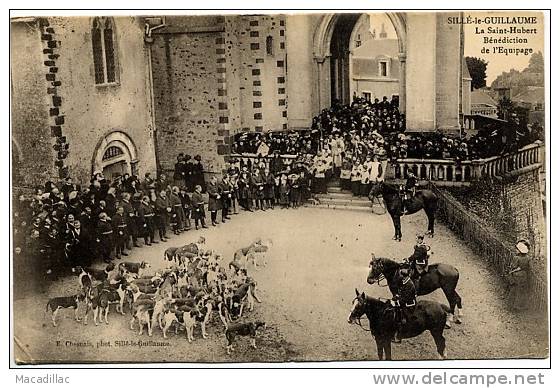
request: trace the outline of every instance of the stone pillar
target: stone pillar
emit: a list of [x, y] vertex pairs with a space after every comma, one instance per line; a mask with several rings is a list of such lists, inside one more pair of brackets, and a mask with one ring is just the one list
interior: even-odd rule
[[319, 57], [315, 56], [314, 60], [316, 64], [316, 85], [317, 101], [317, 105], [314, 110], [313, 114], [315, 115], [319, 113], [322, 109], [330, 106], [330, 95], [331, 91], [330, 72], [330, 66], [326, 66], [330, 63], [330, 56], [325, 56]]
[[406, 113], [406, 53], [402, 52], [398, 55], [400, 66], [399, 89], [399, 109], [401, 113]]
[[407, 17], [406, 72], [406, 99], [411, 101], [406, 104], [406, 119], [408, 131], [434, 131], [436, 122], [435, 101], [436, 67], [436, 13], [407, 13]]

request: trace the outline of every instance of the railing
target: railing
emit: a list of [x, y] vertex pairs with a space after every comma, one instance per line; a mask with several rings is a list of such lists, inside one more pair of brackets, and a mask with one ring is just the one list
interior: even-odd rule
[[[229, 159], [237, 159], [244, 162], [245, 164], [249, 163], [254, 163], [259, 159], [264, 163], [266, 168], [270, 168], [270, 162], [273, 157], [272, 155], [264, 156], [259, 156], [256, 154], [243, 153], [245, 154], [231, 154]], [[285, 154], [287, 155], [280, 155], [280, 159], [281, 158], [285, 166], [291, 165], [297, 157], [296, 155], [291, 155]]]
[[[459, 162], [451, 159], [418, 159], [412, 158], [398, 159], [393, 163], [388, 163], [386, 174], [386, 180], [405, 181], [408, 171], [412, 171], [420, 181], [431, 182], [439, 186], [468, 186], [473, 181], [477, 181], [484, 177], [495, 177], [525, 172], [542, 166], [545, 145], [541, 142], [536, 142], [511, 153], [478, 160], [467, 160]], [[268, 169], [272, 156], [259, 156], [255, 154], [244, 153], [246, 154], [231, 154], [229, 158], [242, 160], [245, 164], [249, 162], [254, 163], [260, 159]], [[293, 155], [280, 155], [284, 165], [289, 166], [297, 157]], [[165, 171], [172, 176], [173, 170]]]
[[544, 145], [540, 142], [536, 142], [522, 148], [511, 154], [506, 154], [485, 159], [473, 161], [474, 178], [477, 179], [487, 176], [491, 177], [500, 176], [517, 172], [529, 168], [529, 169], [542, 164], [541, 155]]
[[[501, 238], [494, 229], [489, 226], [475, 214], [469, 211], [450, 194], [438, 188], [431, 182], [430, 189], [434, 191], [439, 199], [438, 217], [445, 221], [449, 228], [456, 232], [474, 251], [490, 262], [498, 274], [497, 279], [503, 279], [510, 269], [515, 253], [513, 245]], [[548, 294], [546, 270], [539, 270], [537, 265], [532, 262], [529, 273], [528, 286], [531, 297], [531, 308], [541, 311], [546, 311], [548, 304]]]
[[439, 186], [452, 185], [469, 185], [471, 181], [479, 180], [484, 177], [495, 177], [524, 172], [541, 166], [544, 146], [541, 142], [536, 142], [520, 149], [513, 153], [476, 160], [469, 160], [458, 162], [447, 159], [399, 159], [394, 163], [390, 164], [388, 171], [387, 179], [401, 180], [406, 178], [408, 171], [412, 171], [418, 179], [431, 182]]

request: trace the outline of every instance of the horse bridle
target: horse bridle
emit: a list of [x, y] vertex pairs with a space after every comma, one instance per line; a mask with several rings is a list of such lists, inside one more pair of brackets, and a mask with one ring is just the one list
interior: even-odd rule
[[[364, 331], [372, 332], [370, 331], [372, 330], [364, 328], [361, 323], [361, 316], [353, 319], [355, 320], [351, 323], [358, 326]], [[354, 301], [358, 299], [358, 297], [355, 297], [352, 302], [353, 305]]]
[[[376, 276], [374, 280], [374, 282], [377, 282], [378, 286], [381, 287], [387, 287], [388, 285], [389, 284], [381, 285], [380, 283], [381, 281], [386, 280], [386, 278], [383, 272], [384, 271], [380, 271], [379, 275]], [[376, 265], [378, 263], [380, 263], [376, 266], [383, 268], [383, 265], [377, 260], [375, 260]], [[374, 262], [372, 259], [372, 261], [370, 264], [370, 265], [372, 268], [373, 269]]]

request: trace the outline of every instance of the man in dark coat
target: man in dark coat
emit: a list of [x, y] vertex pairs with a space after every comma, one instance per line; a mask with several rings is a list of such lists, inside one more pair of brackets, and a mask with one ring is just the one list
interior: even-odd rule
[[191, 224], [190, 222], [192, 207], [192, 202], [190, 197], [185, 187], [184, 187], [180, 189], [179, 197], [181, 201], [182, 206], [184, 215], [184, 230], [187, 230], [191, 228]]
[[115, 187], [110, 187], [105, 198], [106, 208], [107, 215], [111, 218], [112, 218], [116, 211], [117, 204], [116, 191]]
[[69, 258], [72, 265], [79, 265], [83, 267], [91, 265], [92, 257], [92, 248], [91, 244], [90, 235], [82, 229], [81, 223], [79, 220], [75, 220], [73, 229], [68, 242], [70, 244], [69, 251]]
[[194, 162], [190, 155], [186, 154], [184, 158], [185, 162], [184, 170], [185, 168], [184, 184], [187, 191], [188, 192], [193, 192], [195, 184], [193, 174], [194, 176]]
[[96, 240], [98, 247], [98, 254], [105, 262], [109, 263], [112, 259], [111, 254], [113, 247], [113, 229], [111, 224], [105, 212], [101, 212], [98, 217], [99, 217], [96, 228]]
[[151, 246], [153, 242], [154, 243], [159, 243], [154, 240], [155, 231], [154, 218], [155, 215], [148, 196], [144, 196], [138, 207], [137, 215], [138, 214], [137, 220], [139, 235], [144, 238], [145, 245]]
[[197, 231], [200, 223], [203, 229], [208, 227], [205, 225], [205, 221], [204, 200], [202, 194], [202, 189], [200, 185], [196, 185], [193, 193], [191, 199], [193, 208], [192, 213], [192, 217], [195, 221], [195, 228]]
[[202, 193], [206, 191], [206, 185], [204, 177], [204, 170], [203, 166], [201, 162], [201, 157], [200, 155], [196, 155], [194, 159], [195, 159], [195, 161], [193, 165], [193, 181], [195, 185], [200, 185], [202, 189]]
[[[222, 209], [222, 199], [220, 188], [218, 184], [217, 185], [217, 180], [215, 176], [212, 176], [207, 186], [207, 191], [209, 196], [208, 205], [208, 210], [211, 214], [211, 218], [212, 226], [217, 226], [217, 212]], [[226, 220], [222, 220], [223, 223]]]
[[265, 211], [264, 206], [264, 181], [262, 176], [257, 168], [255, 168], [252, 176], [253, 192], [253, 197], [255, 198], [255, 202], [256, 208]]
[[173, 176], [174, 184], [177, 186], [184, 184], [185, 178], [185, 167], [186, 167], [183, 153], [180, 153], [177, 157], [177, 162], [175, 163]]
[[417, 282], [423, 273], [427, 271], [430, 247], [424, 242], [424, 234], [417, 234], [417, 240], [414, 249], [413, 253], [407, 260], [412, 270], [412, 279]]
[[218, 185], [219, 191], [221, 195], [222, 217], [222, 223], [231, 218], [228, 216], [229, 210], [231, 206], [233, 188], [229, 181], [229, 177], [225, 171], [222, 180]]
[[264, 187], [264, 199], [268, 208], [274, 209], [274, 201], [275, 195], [274, 191], [275, 187], [274, 175], [270, 171], [268, 168], [266, 168], [263, 175]]
[[169, 198], [171, 207], [172, 207], [171, 222], [172, 227], [175, 234], [178, 234], [182, 232], [184, 228], [184, 214], [181, 200], [179, 196], [179, 188], [176, 186], [174, 186], [169, 194]]
[[171, 205], [165, 189], [161, 189], [155, 201], [156, 213], [156, 223], [158, 228], [160, 240], [164, 242], [168, 239], [166, 227], [170, 216], [172, 212]]
[[123, 207], [125, 219], [125, 223], [127, 224], [127, 234], [125, 237], [126, 245], [127, 249], [131, 249], [130, 238], [132, 238], [132, 243], [134, 247], [139, 247], [137, 242], [138, 234], [138, 227], [136, 210], [133, 205], [130, 201], [131, 197], [130, 193], [126, 192], [122, 194], [122, 199], [121, 206]]
[[413, 315], [416, 307], [416, 288], [410, 276], [410, 270], [405, 268], [398, 270], [396, 282], [397, 284], [397, 292], [393, 298], [393, 302], [400, 312], [400, 322], [397, 322], [398, 328], [395, 337], [396, 342], [400, 342], [400, 333], [401, 328], [413, 319]]
[[117, 259], [121, 259], [121, 255], [124, 256], [128, 256], [126, 249], [127, 232], [128, 226], [126, 222], [126, 217], [123, 206], [119, 206], [116, 212], [112, 218], [112, 226], [114, 233], [114, 242], [116, 257]]

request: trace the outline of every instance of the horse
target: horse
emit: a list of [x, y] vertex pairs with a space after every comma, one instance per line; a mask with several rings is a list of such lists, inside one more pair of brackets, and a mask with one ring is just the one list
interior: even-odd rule
[[365, 314], [369, 321], [370, 331], [376, 343], [379, 360], [383, 360], [385, 354], [385, 360], [391, 360], [391, 342], [398, 329], [400, 338], [413, 338], [428, 330], [434, 339], [440, 359], [446, 359], [446, 343], [443, 335], [448, 307], [436, 302], [424, 300], [418, 301], [413, 314], [404, 324], [400, 324], [396, 308], [389, 301], [366, 296], [364, 292], [360, 294], [356, 288], [356, 297], [352, 303], [352, 309], [348, 318], [348, 323], [361, 325], [360, 318]]
[[[402, 214], [403, 202], [401, 195], [398, 189], [383, 182], [378, 182], [373, 185], [369, 195], [371, 201], [381, 195], [384, 201], [386, 209], [392, 219], [395, 233], [393, 239], [400, 242], [402, 238], [401, 222], [400, 218]], [[437, 210], [438, 198], [433, 191], [426, 189], [422, 190], [417, 190], [413, 198], [405, 201], [406, 209], [406, 215], [414, 214], [423, 208], [428, 218], [428, 229], [427, 234], [434, 237], [434, 225], [435, 215]]]
[[[447, 329], [451, 327], [451, 315], [453, 316], [455, 323], [461, 323], [462, 311], [462, 300], [456, 289], [459, 278], [459, 271], [454, 267], [448, 264], [443, 263], [429, 264], [427, 271], [421, 275], [416, 287], [417, 295], [427, 295], [441, 287], [448, 301], [450, 308], [450, 316], [447, 317], [446, 325]], [[398, 273], [399, 269], [409, 264], [402, 264], [387, 258], [373, 258], [369, 264], [370, 270], [367, 279], [368, 284], [373, 284], [386, 278], [390, 291], [394, 296], [397, 292], [397, 287]], [[454, 310], [457, 306], [457, 311]]]

